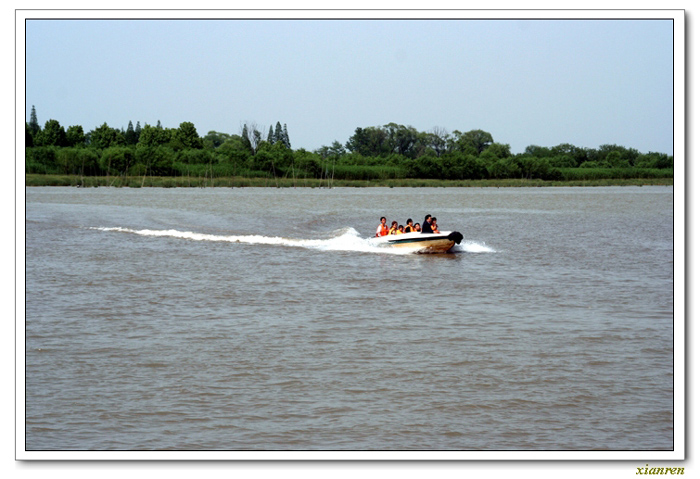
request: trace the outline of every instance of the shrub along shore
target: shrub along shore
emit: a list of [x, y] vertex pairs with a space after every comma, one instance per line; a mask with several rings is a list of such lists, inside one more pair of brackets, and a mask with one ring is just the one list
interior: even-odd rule
[[133, 176], [97, 176], [30, 174], [25, 175], [25, 186], [114, 187], [128, 187], [132, 188], [151, 187], [159, 187], [164, 188], [181, 187], [274, 187], [282, 188], [299, 187], [321, 188], [344, 187], [541, 187], [564, 186], [633, 186], [656, 185], [673, 185], [672, 170], [670, 176], [627, 178], [585, 178], [562, 180], [522, 179], [442, 180], [405, 178], [401, 179], [337, 180], [330, 179], [259, 177], [187, 177]]
[[271, 126], [265, 139], [266, 128], [246, 123], [238, 135], [211, 131], [201, 138], [192, 122], [182, 122], [178, 128], [165, 128], [160, 124], [134, 128], [131, 121], [126, 131], [110, 127], [106, 123], [85, 134], [81, 125], [70, 126], [67, 131], [55, 120], [48, 120], [42, 130], [32, 107], [31, 121], [25, 125], [25, 165], [26, 185], [142, 187], [231, 187], [246, 186], [279, 187], [387, 186], [392, 187], [451, 186], [571, 186], [661, 184], [673, 184], [673, 155], [657, 152], [642, 153], [636, 149], [610, 144], [602, 145], [598, 148], [583, 148], [566, 143], [551, 147], [528, 145], [523, 153], [513, 154], [508, 144], [495, 142], [491, 134], [482, 130], [449, 132], [437, 127], [428, 132], [395, 123], [374, 127], [358, 127], [344, 145], [337, 141], [313, 151], [292, 148], [286, 124]]

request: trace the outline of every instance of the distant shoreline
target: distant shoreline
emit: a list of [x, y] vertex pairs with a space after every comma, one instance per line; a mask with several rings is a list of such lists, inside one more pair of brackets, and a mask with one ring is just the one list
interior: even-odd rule
[[261, 187], [294, 188], [298, 187], [317, 188], [342, 187], [518, 187], [595, 186], [634, 186], [657, 185], [673, 186], [673, 177], [663, 178], [640, 178], [550, 181], [538, 179], [502, 179], [468, 180], [408, 179], [364, 180], [341, 180], [301, 178], [268, 178], [222, 177], [218, 178], [190, 177], [91, 176], [27, 174], [25, 180], [25, 187], [45, 186], [98, 187], [102, 186], [139, 188], [144, 187]]

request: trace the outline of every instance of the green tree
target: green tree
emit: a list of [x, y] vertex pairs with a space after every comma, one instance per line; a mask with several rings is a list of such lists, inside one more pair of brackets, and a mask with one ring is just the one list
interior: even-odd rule
[[423, 133], [419, 140], [425, 147], [429, 148], [439, 157], [447, 152], [447, 148], [449, 135], [444, 128], [434, 127], [431, 132]]
[[208, 164], [212, 162], [214, 157], [212, 151], [203, 149], [190, 148], [188, 149], [184, 149], [176, 152], [175, 160], [187, 164]]
[[614, 155], [610, 157], [612, 162], [620, 160], [623, 164], [626, 162], [633, 165], [636, 159], [641, 153], [637, 150], [613, 144], [606, 144], [600, 146], [598, 149], [598, 156], [596, 160], [601, 163], [608, 160], [608, 156], [612, 153], [616, 152], [620, 155]]
[[33, 147], [34, 145], [33, 136], [32, 134], [28, 123], [25, 123], [25, 147]]
[[379, 156], [388, 154], [391, 150], [391, 146], [388, 141], [388, 135], [386, 130], [378, 127], [371, 127], [363, 128], [357, 127], [354, 134], [346, 144], [346, 148], [352, 152], [358, 153], [363, 156]]
[[526, 155], [538, 158], [547, 158], [552, 156], [552, 152], [551, 148], [534, 145], [530, 145], [525, 148], [524, 153]]
[[442, 165], [444, 162], [439, 163], [437, 157], [428, 154], [418, 157], [417, 159], [410, 161], [407, 168], [409, 176], [416, 178], [426, 178], [431, 179], [440, 178], [442, 175]]
[[488, 177], [488, 171], [485, 163], [482, 159], [470, 154], [466, 154], [454, 151], [443, 155], [436, 160], [442, 164], [443, 174], [447, 174], [453, 179], [483, 179]]
[[330, 148], [330, 153], [338, 158], [343, 156], [347, 153], [344, 147], [339, 141], [335, 140], [334, 140]]
[[41, 130], [40, 126], [38, 122], [36, 111], [34, 105], [32, 105], [30, 116], [29, 127], [30, 132], [34, 137]]
[[325, 145], [318, 149], [315, 153], [321, 156], [321, 158], [333, 158], [338, 159], [347, 153], [344, 147], [339, 141], [335, 140], [330, 147]]
[[595, 161], [585, 161], [579, 165], [579, 168], [584, 169], [594, 168], [598, 168], [600, 167], [598, 163]]
[[635, 166], [639, 168], [673, 168], [673, 157], [668, 155], [655, 152], [650, 152], [646, 154], [639, 155], [635, 162]]
[[577, 167], [576, 160], [572, 157], [568, 155], [558, 155], [548, 158], [548, 160], [553, 167], [562, 168], [573, 168]]
[[136, 145], [138, 141], [138, 137], [134, 128], [132, 121], [129, 121], [126, 132], [124, 133], [125, 141], [127, 145]]
[[290, 169], [291, 169], [294, 161], [294, 156], [292, 150], [286, 146], [284, 140], [282, 140], [271, 146], [271, 150], [270, 151], [273, 157], [274, 170], [278, 176], [285, 173]]
[[671, 155], [656, 153], [658, 155], [657, 168], [673, 168], [674, 164], [673, 163], [673, 156]]
[[430, 156], [434, 157], [433, 161], [440, 169], [439, 178], [452, 180], [463, 179], [463, 172], [460, 166], [459, 161], [456, 155], [444, 155], [440, 157], [435, 156], [431, 150]]
[[625, 168], [631, 166], [628, 160], [623, 158], [621, 151], [612, 151], [606, 155], [605, 163], [610, 167], [615, 168]]
[[322, 174], [323, 170], [321, 159], [320, 159], [318, 154], [306, 151], [303, 147], [293, 152], [294, 156], [294, 162], [296, 174], [297, 177], [302, 176], [308, 176], [314, 178], [320, 178]]
[[248, 149], [251, 154], [255, 152], [252, 145], [250, 141], [248, 129], [247, 124], [244, 124], [242, 127], [240, 135], [239, 135], [243, 142], [243, 145]]
[[65, 147], [57, 150], [56, 155], [56, 160], [57, 166], [61, 169], [63, 174], [80, 174], [80, 170], [79, 149], [75, 148], [69, 148]]
[[124, 146], [112, 146], [103, 150], [99, 162], [101, 168], [110, 174], [121, 175], [127, 175], [129, 169], [135, 162], [135, 149]]
[[147, 174], [165, 176], [172, 174], [175, 154], [171, 148], [165, 145], [151, 146], [140, 145], [135, 151], [135, 161], [140, 164], [145, 165]]
[[537, 158], [529, 156], [522, 156], [517, 159], [518, 165], [520, 168], [522, 177], [528, 179], [555, 179], [556, 171], [546, 158]]
[[286, 123], [285, 123], [283, 127], [282, 136], [281, 140], [288, 149], [291, 149], [291, 143], [290, 141]]
[[123, 135], [120, 130], [108, 126], [106, 122], [101, 126], [96, 128], [89, 133], [89, 142], [90, 146], [99, 149], [104, 149], [117, 146], [122, 146], [126, 143]]
[[488, 166], [488, 172], [490, 177], [495, 178], [516, 178], [521, 176], [522, 172], [518, 162], [512, 157], [508, 158], [501, 158]]
[[269, 144], [273, 145], [279, 141], [283, 141], [283, 132], [281, 123], [278, 121], [275, 126], [274, 135], [273, 133], [272, 142]]
[[384, 126], [387, 139], [386, 139], [388, 148], [392, 151], [401, 155], [412, 158], [415, 157], [415, 148], [418, 142], [419, 136], [418, 131], [414, 128], [410, 126], [399, 125], [395, 123], [390, 123]]
[[61, 147], [66, 146], [66, 133], [64, 129], [57, 120], [50, 119], [46, 122], [43, 130], [42, 130], [35, 136], [34, 142], [39, 146], [56, 146]]
[[369, 154], [368, 145], [369, 141], [367, 133], [364, 128], [357, 127], [354, 133], [348, 140], [345, 146], [349, 151], [361, 154]]
[[47, 147], [37, 146], [39, 147], [25, 148], [26, 168], [26, 172], [29, 173], [54, 174], [59, 173], [56, 161], [56, 151], [59, 149], [55, 147]]
[[172, 140], [176, 150], [181, 149], [203, 149], [203, 144], [202, 140], [198, 135], [197, 131], [193, 123], [189, 122], [182, 122], [178, 129], [174, 131]]
[[203, 138], [203, 147], [207, 149], [216, 149], [218, 148], [231, 137], [231, 135], [214, 131], [209, 131]]
[[244, 139], [244, 138], [238, 135], [233, 135], [224, 141], [218, 149], [218, 152], [222, 155], [227, 163], [240, 167], [246, 166], [251, 156], [250, 147]]
[[271, 145], [265, 141], [258, 143], [257, 151], [249, 160], [249, 165], [252, 170], [255, 170], [269, 173], [274, 176], [278, 176], [275, 166], [275, 156], [272, 150], [273, 145]]
[[581, 148], [580, 148], [568, 143], [564, 143], [558, 145], [551, 148], [551, 156], [562, 155], [567, 155], [573, 158], [582, 153], [585, 155], [585, 151]]
[[568, 143], [564, 143], [551, 148], [552, 155], [549, 162], [554, 166], [561, 167], [576, 167], [588, 159], [586, 150]]
[[493, 143], [493, 138], [491, 134], [482, 130], [471, 130], [471, 131], [464, 133], [457, 131], [453, 133], [455, 137], [455, 142], [458, 150], [464, 153], [480, 155], [487, 147]]
[[101, 173], [98, 162], [99, 158], [99, 154], [93, 149], [85, 148], [78, 148], [78, 156], [77, 160], [80, 165], [80, 175], [97, 175]]
[[503, 159], [507, 158], [511, 156], [510, 145], [506, 144], [497, 143], [493, 143], [486, 147], [483, 151], [479, 156], [485, 159]]
[[78, 125], [74, 125], [67, 128], [66, 139], [67, 146], [75, 147], [78, 146], [84, 146], [86, 141], [86, 137], [82, 126]]
[[139, 147], [155, 147], [169, 144], [172, 137], [170, 130], [163, 129], [162, 126], [158, 125], [154, 127], [146, 123], [141, 131], [137, 145]]

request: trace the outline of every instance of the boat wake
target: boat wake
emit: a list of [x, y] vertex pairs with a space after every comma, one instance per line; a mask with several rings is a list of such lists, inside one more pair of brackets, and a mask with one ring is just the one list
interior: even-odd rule
[[[170, 229], [168, 230], [134, 229], [118, 227], [93, 227], [89, 229], [107, 232], [116, 232], [140, 235], [140, 236], [177, 238], [198, 241], [238, 243], [254, 245], [272, 245], [313, 249], [325, 251], [347, 251], [403, 255], [417, 252], [406, 248], [388, 248], [372, 244], [368, 238], [363, 238], [355, 229], [350, 227], [332, 232], [328, 238], [322, 239], [300, 239], [274, 236], [252, 235], [218, 235]], [[495, 251], [487, 246], [475, 242], [464, 241], [459, 245], [455, 245], [453, 249], [454, 253], [486, 253]]]

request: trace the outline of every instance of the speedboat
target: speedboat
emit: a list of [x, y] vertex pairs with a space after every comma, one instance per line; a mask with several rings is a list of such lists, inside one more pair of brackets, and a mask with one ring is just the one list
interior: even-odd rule
[[409, 233], [394, 235], [389, 235], [371, 238], [371, 241], [374, 245], [398, 248], [409, 248], [413, 250], [417, 253], [445, 253], [452, 249], [455, 244], [460, 244], [463, 238], [462, 234], [456, 231], [452, 232], [446, 231], [439, 233]]

